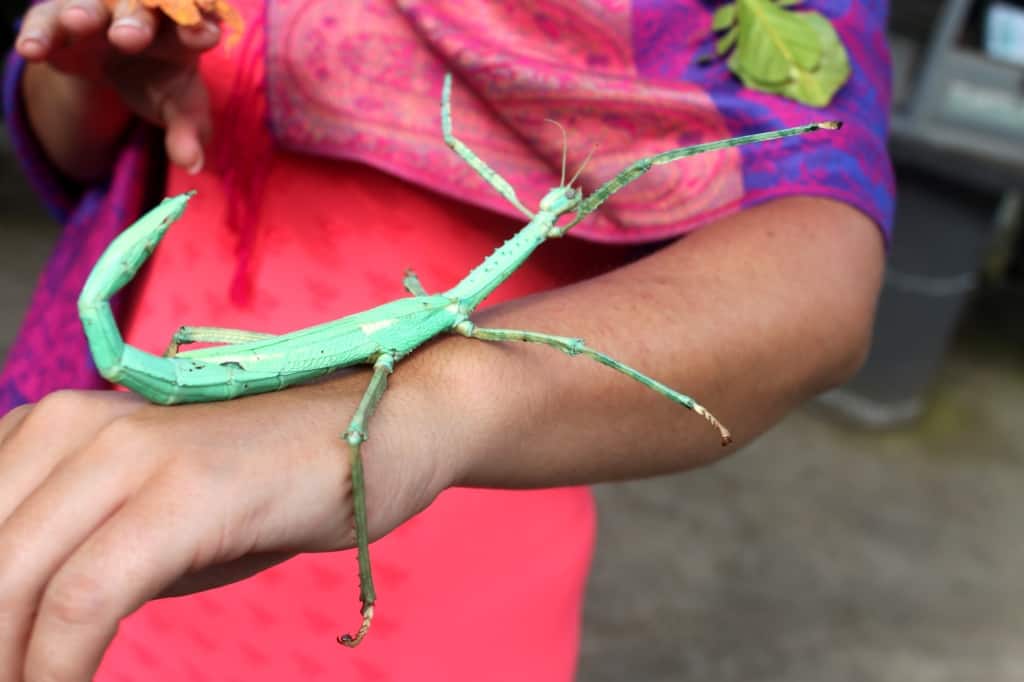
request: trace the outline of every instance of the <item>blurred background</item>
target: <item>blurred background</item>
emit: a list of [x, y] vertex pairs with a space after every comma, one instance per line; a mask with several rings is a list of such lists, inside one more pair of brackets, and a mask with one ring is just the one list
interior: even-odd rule
[[[820, 682], [1007, 682], [1024, 680], [1024, 267], [1024, 0], [893, 0], [890, 25], [894, 83], [891, 145], [899, 186], [896, 229], [869, 362], [855, 379], [800, 410], [737, 456], [701, 471], [655, 480], [597, 487], [601, 531], [595, 567], [589, 587], [580, 681]], [[35, 201], [0, 134], [0, 357], [6, 354], [57, 229]], [[8, 30], [24, 2], [0, 5], [0, 30]]]

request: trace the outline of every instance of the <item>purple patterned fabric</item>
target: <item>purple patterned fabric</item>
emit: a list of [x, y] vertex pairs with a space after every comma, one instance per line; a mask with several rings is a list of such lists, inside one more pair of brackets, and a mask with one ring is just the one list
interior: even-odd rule
[[[815, 9], [830, 19], [848, 50], [853, 73], [827, 109], [810, 108], [779, 97], [745, 88], [731, 73], [721, 59], [702, 67], [695, 58], [712, 50], [707, 33], [710, 17], [696, 22], [687, 19], [691, 3], [668, 3], [657, 0], [633, 0], [633, 28], [638, 70], [644, 77], [700, 83], [710, 93], [716, 108], [728, 123], [730, 135], [744, 135], [821, 119], [838, 119], [845, 123], [841, 134], [830, 136], [826, 144], [807, 144], [805, 139], [793, 138], [782, 143], [741, 147], [745, 207], [770, 199], [803, 191], [809, 194], [833, 197], [858, 208], [878, 222], [887, 240], [891, 237], [895, 193], [893, 173], [887, 147], [891, 89], [891, 67], [886, 35], [888, 4], [885, 0], [838, 0], [803, 2], [797, 9]], [[704, 2], [709, 11], [722, 3]]]
[[458, 0], [353, 0], [342, 4], [320, 0], [288, 0], [268, 4], [267, 81], [269, 116], [277, 142], [286, 148], [322, 156], [360, 161], [468, 203], [513, 216], [518, 213], [447, 148], [440, 137], [437, 98], [445, 71], [455, 72], [452, 110], [454, 133], [512, 184], [528, 207], [559, 181], [563, 138], [545, 119], [559, 120], [569, 132], [569, 166], [576, 169], [594, 146], [600, 147], [581, 176], [585, 188], [594, 188], [637, 159], [672, 148], [826, 119], [842, 119], [844, 130], [702, 155], [656, 168], [620, 192], [572, 231], [575, 237], [614, 243], [663, 240], [688, 232], [716, 218], [776, 197], [798, 194], [832, 197], [860, 208], [888, 232], [891, 226], [893, 181], [885, 144], [889, 103], [889, 56], [885, 41], [886, 2], [803, 2], [800, 7], [825, 12], [849, 49], [854, 68], [851, 80], [828, 107], [820, 109], [743, 88], [721, 59], [699, 67], [700, 58], [713, 53], [712, 13], [718, 2], [647, 0], [594, 0], [582, 7], [571, 4], [510, 0], [468, 4]]
[[48, 163], [28, 129], [18, 91], [24, 61], [10, 56], [4, 76], [3, 93], [7, 127], [17, 156], [22, 160], [27, 177], [53, 215], [64, 224], [64, 228], [40, 279], [19, 333], [10, 350], [0, 381], [0, 416], [19, 404], [37, 400], [48, 393], [61, 388], [99, 388], [105, 385], [92, 363], [77, 312], [77, 298], [92, 266], [112, 239], [143, 210], [147, 182], [157, 158], [150, 150], [155, 131], [140, 128], [131, 135], [117, 160], [111, 179], [105, 185], [73, 189]]
[[[528, 206], [558, 179], [562, 140], [544, 117], [559, 119], [570, 130], [570, 162], [577, 165], [595, 142], [602, 147], [582, 177], [591, 189], [637, 158], [678, 146], [836, 117], [846, 124], [840, 135], [818, 135], [724, 151], [657, 168], [608, 202], [607, 207], [574, 230], [576, 236], [607, 242], [655, 241], [677, 236], [721, 216], [778, 196], [805, 194], [832, 197], [858, 207], [878, 223], [887, 237], [891, 231], [894, 196], [892, 171], [886, 148], [890, 82], [885, 30], [887, 4], [881, 0], [803, 3], [828, 15], [849, 50], [853, 69], [852, 79], [824, 111], [741, 87], [720, 59], [701, 67], [698, 58], [713, 51], [712, 2], [649, 0], [596, 0], [583, 8], [544, 2], [465, 3], [454, 0], [355, 0], [341, 4], [332, 0], [235, 0], [253, 30], [266, 31], [266, 103], [275, 142], [284, 148], [325, 157], [358, 160], [456, 198], [504, 213], [516, 213], [449, 152], [438, 136], [437, 99], [442, 72], [451, 68], [458, 77], [453, 103], [456, 133], [510, 181]], [[88, 355], [74, 302], [102, 248], [152, 201], [146, 189], [161, 177], [163, 160], [151, 129], [140, 127], [123, 148], [109, 182], [90, 188], [72, 188], [45, 162], [24, 121], [17, 90], [23, 62], [9, 58], [3, 84], [8, 127], [31, 182], [66, 228], [50, 261], [0, 379], [0, 413], [59, 388], [102, 386]]]

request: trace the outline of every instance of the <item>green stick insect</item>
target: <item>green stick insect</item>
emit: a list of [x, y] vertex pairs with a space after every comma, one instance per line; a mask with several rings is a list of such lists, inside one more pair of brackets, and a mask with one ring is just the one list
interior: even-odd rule
[[[376, 597], [369, 558], [364, 473], [360, 452], [368, 422], [381, 399], [395, 364], [436, 335], [447, 332], [485, 341], [517, 341], [545, 344], [573, 356], [583, 355], [619, 371], [708, 420], [719, 432], [723, 445], [730, 443], [730, 434], [708, 410], [689, 397], [588, 346], [580, 339], [527, 331], [476, 327], [470, 317], [475, 308], [519, 267], [543, 241], [562, 236], [611, 196], [654, 166], [704, 152], [839, 127], [839, 122], [824, 122], [675, 149], [637, 161], [588, 196], [564, 180], [541, 199], [537, 213], [523, 206], [511, 185], [452, 134], [450, 110], [451, 74], [444, 79], [441, 106], [442, 133], [448, 146], [530, 221], [450, 290], [429, 295], [411, 270], [405, 274], [404, 286], [411, 295], [341, 319], [281, 335], [212, 327], [182, 327], [174, 334], [166, 354], [161, 358], [124, 343], [107, 301], [134, 277], [174, 220], [183, 213], [192, 192], [168, 198], [120, 234], [105, 251], [88, 278], [77, 304], [93, 358], [102, 376], [160, 404], [216, 401], [285, 388], [355, 364], [372, 364], [372, 378], [343, 436], [349, 451], [359, 573], [362, 622], [356, 634], [339, 637], [338, 642], [351, 647], [359, 644], [370, 628]], [[204, 341], [221, 345], [179, 352], [180, 345]], [[562, 227], [555, 222], [568, 212], [576, 215]]]

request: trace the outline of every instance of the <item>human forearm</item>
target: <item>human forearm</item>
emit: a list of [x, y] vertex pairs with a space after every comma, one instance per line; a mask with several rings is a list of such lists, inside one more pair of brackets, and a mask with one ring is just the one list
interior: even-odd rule
[[[592, 346], [696, 398], [726, 423], [741, 446], [766, 429], [796, 404], [851, 375], [866, 351], [882, 265], [881, 241], [876, 228], [858, 211], [824, 199], [799, 198], [780, 200], [721, 221], [634, 264], [598, 278], [475, 315], [478, 325], [527, 329], [583, 338]], [[453, 412], [444, 427], [445, 440], [459, 484], [506, 487], [548, 486], [637, 477], [687, 469], [725, 454], [714, 429], [701, 419], [632, 380], [580, 356], [572, 359], [551, 349], [530, 344], [497, 344], [447, 337], [404, 363], [395, 397], [422, 372], [429, 373], [435, 394], [451, 396]]]
[[119, 142], [131, 119], [131, 115], [112, 88], [91, 83], [81, 78], [60, 72], [44, 62], [26, 64], [22, 85], [22, 95], [26, 116], [41, 147], [57, 168], [71, 179], [82, 182], [94, 181], [104, 176], [110, 169]]

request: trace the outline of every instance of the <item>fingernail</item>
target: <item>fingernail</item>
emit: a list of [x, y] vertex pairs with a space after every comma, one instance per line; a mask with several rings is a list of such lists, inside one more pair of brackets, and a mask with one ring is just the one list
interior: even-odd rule
[[143, 22], [136, 17], [131, 15], [130, 15], [119, 18], [111, 25], [114, 27], [122, 27], [140, 30], [145, 30], [145, 26]]
[[201, 152], [200, 155], [196, 162], [190, 167], [187, 169], [188, 175], [196, 175], [202, 170], [204, 163], [204, 158]]
[[198, 25], [197, 30], [203, 33], [220, 33], [220, 28], [218, 23], [209, 19], [205, 19]]
[[220, 28], [216, 23], [208, 19], [204, 19], [202, 22], [193, 26], [183, 26], [179, 28], [192, 39], [201, 41], [212, 40], [220, 36]]
[[19, 53], [30, 52], [37, 52], [45, 49], [45, 40], [42, 34], [34, 32], [21, 35], [17, 41], [16, 46]]
[[67, 16], [72, 16], [73, 13], [79, 13], [83, 18], [90, 19], [95, 17], [95, 9], [91, 3], [76, 1], [71, 1], [62, 11]]

